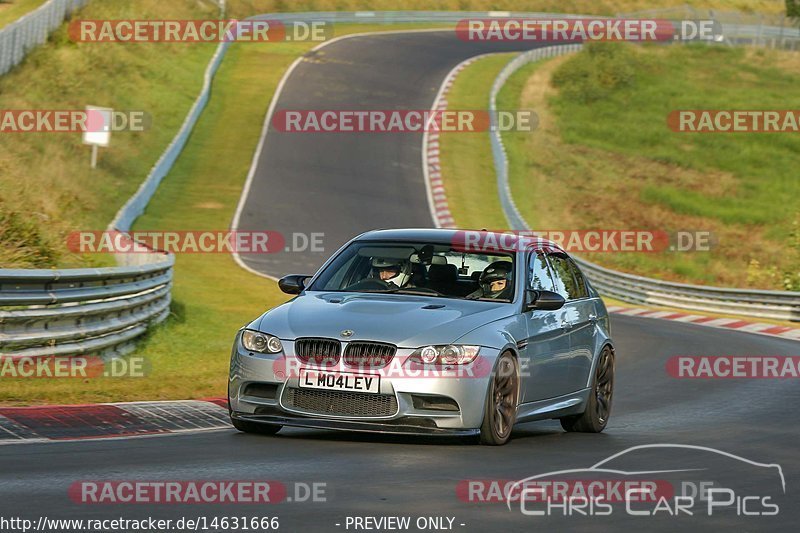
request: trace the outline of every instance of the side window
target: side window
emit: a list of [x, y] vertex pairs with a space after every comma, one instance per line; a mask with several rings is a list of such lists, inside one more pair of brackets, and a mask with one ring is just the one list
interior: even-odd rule
[[553, 291], [553, 281], [545, 258], [542, 254], [531, 253], [528, 271], [528, 287], [533, 290], [544, 290]]
[[[567, 300], [573, 300], [582, 297], [573, 273], [573, 269], [569, 259], [566, 256], [553, 254], [548, 256], [551, 267], [552, 266], [554, 285], [555, 283], [555, 292], [561, 295]], [[585, 291], [585, 285], [583, 290]]]
[[588, 291], [584, 277], [582, 273], [577, 265], [572, 259], [568, 259], [572, 272], [576, 282], [576, 290], [578, 295], [577, 298], [585, 298], [589, 296]]

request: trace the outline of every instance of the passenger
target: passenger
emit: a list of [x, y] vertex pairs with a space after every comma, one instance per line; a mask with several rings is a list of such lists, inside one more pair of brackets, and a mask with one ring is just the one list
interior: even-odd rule
[[512, 268], [513, 264], [509, 261], [497, 261], [487, 266], [482, 273], [479, 279], [479, 289], [466, 296], [467, 299], [479, 299], [483, 298], [500, 300], [503, 299], [509, 300], [513, 292], [512, 277]]

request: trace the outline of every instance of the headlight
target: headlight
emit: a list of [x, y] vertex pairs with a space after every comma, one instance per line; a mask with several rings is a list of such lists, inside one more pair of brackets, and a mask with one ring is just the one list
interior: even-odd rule
[[247, 350], [252, 352], [267, 353], [278, 353], [282, 351], [282, 344], [278, 338], [267, 334], [251, 330], [244, 330], [241, 338], [242, 346]]
[[411, 354], [410, 359], [413, 361], [426, 364], [445, 364], [450, 365], [454, 364], [459, 365], [468, 364], [474, 361], [479, 352], [479, 346], [465, 345], [440, 345], [436, 346], [427, 346], [417, 349]]

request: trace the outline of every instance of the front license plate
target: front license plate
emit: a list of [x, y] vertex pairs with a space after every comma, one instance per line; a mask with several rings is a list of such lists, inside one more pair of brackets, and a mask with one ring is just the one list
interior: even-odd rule
[[302, 388], [309, 388], [374, 393], [379, 393], [380, 389], [380, 376], [376, 375], [369, 375], [320, 371], [308, 369], [300, 369], [299, 378], [299, 386]]

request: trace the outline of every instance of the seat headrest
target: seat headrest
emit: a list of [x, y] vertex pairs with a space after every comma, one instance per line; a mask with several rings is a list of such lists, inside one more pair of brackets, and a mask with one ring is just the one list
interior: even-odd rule
[[458, 270], [455, 264], [431, 264], [428, 272], [429, 280], [433, 282], [455, 282], [458, 278]]

